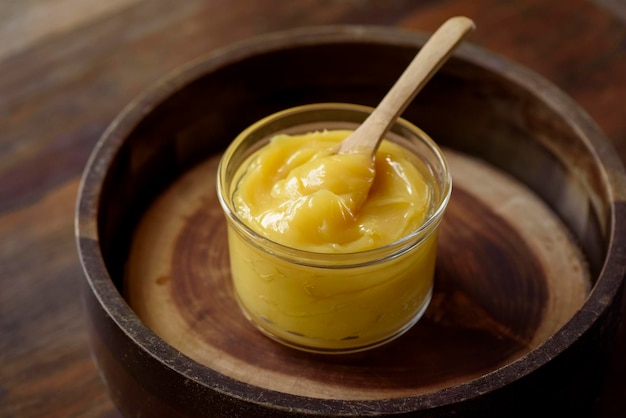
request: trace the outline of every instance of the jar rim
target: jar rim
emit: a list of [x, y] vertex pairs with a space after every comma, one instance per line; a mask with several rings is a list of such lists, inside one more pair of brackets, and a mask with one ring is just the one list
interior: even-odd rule
[[344, 268], [348, 265], [355, 267], [363, 265], [371, 265], [372, 261], [385, 261], [400, 256], [430, 236], [440, 222], [450, 198], [452, 189], [452, 180], [448, 164], [443, 152], [432, 138], [417, 126], [400, 116], [394, 124], [406, 128], [422, 141], [435, 156], [443, 174], [443, 181], [438, 202], [426, 220], [414, 231], [393, 242], [371, 249], [354, 252], [320, 252], [294, 248], [265, 237], [250, 227], [238, 216], [230, 198], [224, 191], [229, 188], [227, 174], [228, 163], [246, 138], [252, 133], [280, 119], [300, 113], [333, 110], [343, 110], [359, 112], [365, 116], [373, 111], [373, 107], [357, 104], [334, 102], [325, 102], [294, 106], [268, 115], [245, 128], [229, 145], [223, 154], [218, 165], [217, 188], [218, 199], [225, 213], [227, 219], [239, 234], [244, 234], [254, 246], [277, 257], [302, 265]]

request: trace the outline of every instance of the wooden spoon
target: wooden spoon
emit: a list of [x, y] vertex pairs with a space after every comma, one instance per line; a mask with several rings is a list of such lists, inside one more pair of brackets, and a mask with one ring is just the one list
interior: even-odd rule
[[374, 156], [380, 142], [391, 126], [417, 94], [448, 58], [464, 36], [475, 28], [474, 22], [466, 17], [458, 16], [449, 19], [441, 25], [420, 50], [400, 77], [372, 113], [368, 117], [352, 134], [342, 141], [338, 153], [342, 154], [353, 153], [367, 153]]

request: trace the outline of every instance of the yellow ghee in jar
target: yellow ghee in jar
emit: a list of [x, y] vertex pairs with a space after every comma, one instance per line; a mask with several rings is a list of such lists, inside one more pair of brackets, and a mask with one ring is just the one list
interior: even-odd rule
[[[358, 253], [390, 245], [417, 230], [431, 214], [433, 203], [432, 180], [422, 161], [414, 154], [397, 144], [383, 140], [372, 164], [370, 156], [355, 154], [336, 154], [340, 141], [350, 134], [350, 130], [331, 130], [295, 135], [278, 135], [249, 158], [240, 168], [233, 194], [233, 204], [239, 218], [257, 234], [290, 248], [324, 254]], [[239, 234], [231, 230], [229, 237], [232, 272], [236, 295], [245, 312], [256, 325], [270, 335], [294, 345], [329, 350], [370, 345], [403, 331], [417, 320], [430, 301], [435, 260], [436, 232], [426, 237], [419, 246], [402, 255], [380, 262], [346, 268], [304, 265], [272, 255], [250, 244]]]

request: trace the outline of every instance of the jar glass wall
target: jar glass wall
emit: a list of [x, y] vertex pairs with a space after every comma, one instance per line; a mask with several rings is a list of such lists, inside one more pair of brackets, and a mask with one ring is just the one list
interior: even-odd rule
[[370, 107], [337, 103], [322, 103], [291, 108], [264, 118], [243, 131], [226, 150], [220, 163], [218, 177], [218, 195], [227, 219], [231, 274], [235, 295], [245, 315], [257, 328], [270, 337], [286, 345], [303, 350], [324, 353], [347, 353], [373, 348], [394, 339], [406, 331], [421, 318], [431, 299], [436, 255], [437, 231], [451, 193], [451, 178], [442, 152], [426, 134], [406, 120], [398, 119], [385, 138], [402, 146], [416, 157], [412, 161], [426, 180], [432, 196], [425, 221], [411, 233], [388, 245], [352, 253], [322, 253], [293, 248], [268, 239], [248, 226], [239, 216], [233, 202], [233, 195], [251, 155], [264, 146], [277, 134], [302, 134], [318, 130], [355, 129], [372, 112]]

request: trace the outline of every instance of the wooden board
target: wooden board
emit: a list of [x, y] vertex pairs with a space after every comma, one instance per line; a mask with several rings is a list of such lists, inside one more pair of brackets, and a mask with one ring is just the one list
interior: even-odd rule
[[144, 216], [136, 232], [126, 271], [125, 294], [131, 306], [146, 325], [167, 342], [199, 363], [242, 382], [276, 391], [325, 399], [380, 399], [423, 394], [470, 380], [512, 362], [543, 342], [568, 321], [584, 301], [590, 287], [589, 277], [584, 258], [559, 220], [538, 197], [514, 179], [471, 157], [446, 150], [454, 181], [453, 193], [441, 230], [434, 297], [424, 318], [405, 335], [381, 348], [358, 354], [334, 356], [314, 355], [284, 347], [262, 335], [244, 318], [233, 297], [229, 273], [225, 220], [216, 197], [215, 178], [219, 156], [214, 156], [182, 177], [157, 199]]

